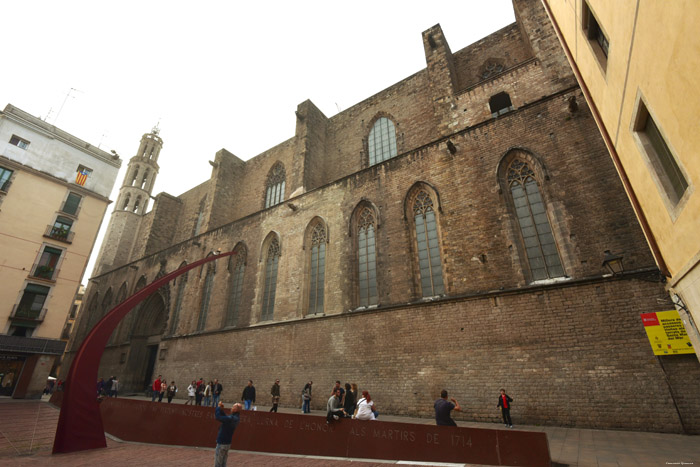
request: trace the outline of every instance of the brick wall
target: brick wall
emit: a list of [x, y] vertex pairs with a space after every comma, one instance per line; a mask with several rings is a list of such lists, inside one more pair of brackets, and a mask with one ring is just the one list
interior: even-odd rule
[[[315, 381], [313, 408], [323, 408], [334, 380], [353, 382], [370, 391], [381, 412], [432, 417], [432, 403], [444, 387], [464, 408], [456, 419], [496, 422], [500, 416], [495, 407], [499, 388], [504, 386], [513, 398], [514, 424], [530, 424], [681, 432], [681, 426], [660, 365], [651, 352], [638, 314], [659, 309], [654, 299], [663, 295], [663, 287], [631, 278], [623, 280], [603, 279], [564, 286], [486, 295], [431, 304], [307, 319], [225, 332], [217, 332], [165, 340], [160, 346], [167, 349], [167, 359], [157, 361], [156, 373], [175, 381], [184, 389], [193, 378], [218, 378], [224, 386], [224, 400], [237, 400], [248, 379], [255, 381], [261, 405], [269, 405], [268, 390], [275, 378], [282, 380], [282, 406], [298, 406], [299, 393], [307, 380]], [[687, 387], [687, 380], [700, 378], [697, 362], [681, 357], [665, 357], [663, 363], [669, 373], [687, 430], [697, 432], [700, 409], [694, 389]], [[100, 374], [122, 373], [107, 349]]]

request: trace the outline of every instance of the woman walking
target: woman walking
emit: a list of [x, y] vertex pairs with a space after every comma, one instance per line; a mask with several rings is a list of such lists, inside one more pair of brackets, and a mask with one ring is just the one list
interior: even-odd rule
[[196, 381], [192, 381], [192, 383], [188, 386], [187, 391], [188, 389], [188, 399], [185, 403], [185, 405], [192, 404], [193, 406], [195, 401]]

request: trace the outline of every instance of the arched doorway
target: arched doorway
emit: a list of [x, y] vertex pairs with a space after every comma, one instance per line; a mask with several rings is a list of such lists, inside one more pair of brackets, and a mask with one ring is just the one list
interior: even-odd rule
[[158, 353], [158, 348], [161, 338], [166, 328], [167, 315], [164, 301], [160, 293], [153, 293], [138, 309], [132, 310], [136, 315], [133, 326], [130, 332], [130, 347], [127, 365], [126, 386], [137, 392], [141, 392], [151, 384]]

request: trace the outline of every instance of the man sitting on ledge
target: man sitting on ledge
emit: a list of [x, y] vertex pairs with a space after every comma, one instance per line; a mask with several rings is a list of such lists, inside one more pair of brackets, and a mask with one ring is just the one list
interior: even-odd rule
[[338, 420], [340, 417], [345, 415], [345, 411], [341, 406], [341, 395], [340, 388], [337, 388], [331, 396], [328, 401], [327, 406], [327, 423], [329, 423], [333, 420]]

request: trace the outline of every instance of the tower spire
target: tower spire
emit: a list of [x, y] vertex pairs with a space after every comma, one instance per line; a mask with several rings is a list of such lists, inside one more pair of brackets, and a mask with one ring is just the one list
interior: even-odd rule
[[112, 213], [105, 237], [102, 244], [93, 275], [96, 275], [129, 262], [136, 236], [142, 217], [146, 213], [159, 167], [157, 161], [164, 142], [158, 134], [160, 130], [157, 124], [150, 132], [143, 135], [136, 153], [129, 161], [128, 168]]
[[158, 135], [160, 130], [157, 123], [150, 133], [143, 134], [137, 154], [130, 159], [127, 171], [120, 193], [115, 210], [132, 212], [138, 215], [143, 215], [146, 211], [147, 207], [159, 169], [157, 162], [163, 143], [162, 139]]

